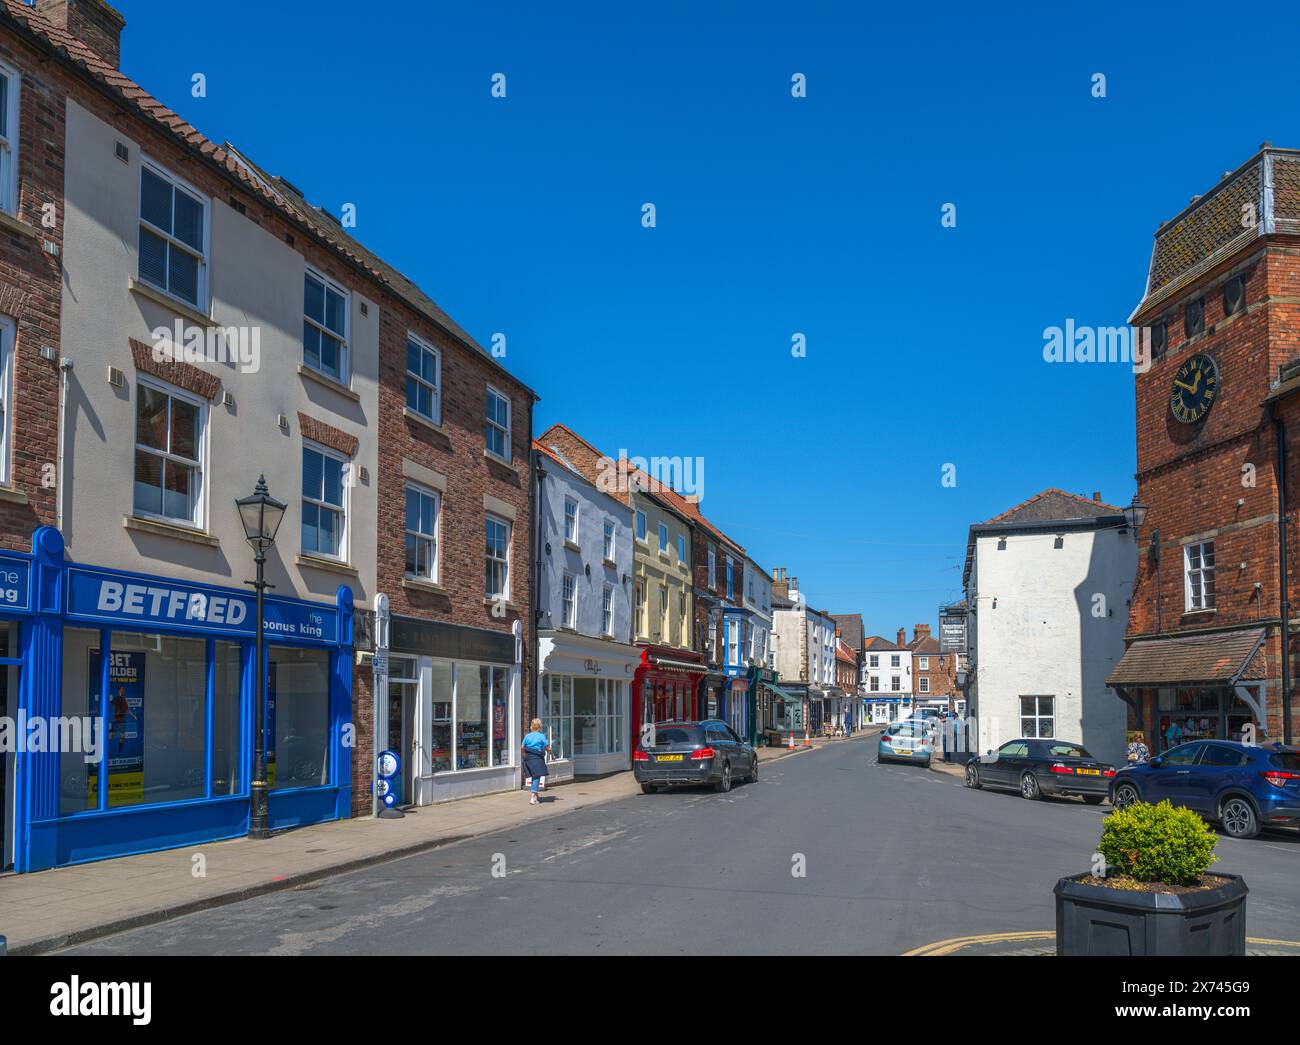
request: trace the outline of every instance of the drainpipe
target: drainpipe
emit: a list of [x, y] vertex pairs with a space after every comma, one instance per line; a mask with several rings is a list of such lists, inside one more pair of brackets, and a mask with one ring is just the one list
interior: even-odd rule
[[1290, 663], [1290, 608], [1288, 582], [1287, 541], [1286, 456], [1286, 431], [1284, 423], [1275, 411], [1274, 404], [1269, 404], [1269, 415], [1275, 431], [1278, 502], [1278, 535], [1280, 594], [1280, 612], [1283, 653], [1282, 658], [1282, 700], [1283, 740], [1289, 746], [1292, 742], [1292, 735]]
[[64, 461], [65, 419], [69, 378], [74, 365], [73, 358], [63, 356], [59, 361], [59, 406], [56, 427], [56, 466], [55, 473], [56, 507], [55, 526], [62, 536], [64, 528]]
[[536, 480], [536, 495], [533, 500], [534, 510], [534, 531], [533, 540], [535, 560], [535, 574], [530, 626], [530, 640], [532, 645], [531, 686], [534, 702], [531, 717], [540, 717], [541, 704], [540, 683], [540, 661], [538, 645], [539, 620], [542, 611], [541, 606], [545, 577], [545, 569], [543, 536], [544, 504], [544, 481], [546, 472], [539, 457], [534, 455], [535, 464], [534, 473]]

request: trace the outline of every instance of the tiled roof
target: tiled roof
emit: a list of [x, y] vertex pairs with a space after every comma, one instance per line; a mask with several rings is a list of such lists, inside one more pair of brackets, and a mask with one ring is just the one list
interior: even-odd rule
[[908, 648], [915, 654], [926, 655], [938, 655], [940, 652], [940, 645], [938, 641], [931, 636], [925, 636], [914, 640], [908, 644]]
[[863, 648], [864, 630], [864, 623], [861, 614], [831, 614], [831, 618], [841, 630], [842, 637], [851, 649], [859, 650]]
[[900, 646], [893, 642], [878, 636], [872, 636], [866, 640], [865, 650], [869, 652], [886, 651], [900, 652], [908, 650], [906, 646]]
[[1026, 501], [986, 521], [985, 525], [1014, 522], [1059, 521], [1087, 519], [1103, 514], [1119, 514], [1122, 509], [1098, 500], [1068, 493], [1056, 488], [1049, 488]]
[[224, 175], [278, 211], [283, 216], [398, 297], [484, 359], [521, 388], [527, 388], [405, 276], [350, 237], [339, 224], [311, 205], [284, 181], [267, 174], [227, 146], [217, 145], [105, 60], [90, 47], [19, 0], [0, 0], [0, 18], [9, 20], [34, 37], [34, 43], [45, 46], [67, 60], [94, 83], [106, 89], [147, 122], [185, 148], [202, 156]]
[[1176, 638], [1134, 641], [1105, 682], [1111, 686], [1148, 686], [1182, 684], [1235, 682], [1240, 679], [1256, 680], [1268, 677], [1262, 647], [1265, 631], [1260, 628]]

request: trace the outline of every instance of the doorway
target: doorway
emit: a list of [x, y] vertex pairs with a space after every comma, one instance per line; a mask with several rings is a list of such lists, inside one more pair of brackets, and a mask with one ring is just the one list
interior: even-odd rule
[[419, 753], [418, 739], [415, 729], [415, 715], [418, 692], [415, 660], [395, 657], [390, 659], [390, 673], [387, 696], [387, 748], [397, 753], [400, 760], [397, 807], [410, 807], [416, 803], [415, 783], [415, 771]]
[[[19, 624], [15, 622], [0, 622], [0, 714], [11, 721], [17, 717], [19, 692], [18, 686], [22, 662], [19, 658]], [[11, 869], [14, 862], [13, 840], [16, 757], [15, 750], [0, 751], [0, 872]], [[7, 746], [15, 749], [23, 738], [15, 737], [15, 743]]]

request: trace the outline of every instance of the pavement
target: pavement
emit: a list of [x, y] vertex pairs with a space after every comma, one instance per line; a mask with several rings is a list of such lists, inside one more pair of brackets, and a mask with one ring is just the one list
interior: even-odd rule
[[[553, 808], [537, 816], [513, 816], [522, 795], [505, 796], [513, 821], [503, 829], [268, 892], [67, 948], [74, 954], [536, 954], [881, 954], [1052, 953], [1055, 881], [1089, 867], [1105, 811], [1073, 801], [1027, 802], [1013, 794], [968, 790], [956, 776], [907, 765], [878, 765], [871, 734], [823, 744], [796, 757], [770, 757], [758, 781], [721, 796], [699, 788], [651, 795], [580, 796], [592, 784], [574, 784], [562, 810], [555, 811], [568, 788], [555, 789]], [[1250, 886], [1246, 929], [1255, 954], [1300, 951], [1299, 840], [1270, 834], [1250, 842], [1219, 838], [1217, 870], [1244, 875]], [[626, 775], [597, 783], [613, 789], [632, 786]]]
[[[531, 806], [524, 792], [500, 793], [411, 810], [404, 819], [358, 818], [322, 824], [280, 833], [267, 840], [237, 839], [31, 873], [0, 875], [0, 934], [7, 937], [9, 955], [40, 953], [275, 891], [297, 887], [319, 879], [639, 794], [630, 771], [602, 778], [581, 780], [548, 789], [541, 805]], [[808, 749], [758, 748], [764, 764]]]

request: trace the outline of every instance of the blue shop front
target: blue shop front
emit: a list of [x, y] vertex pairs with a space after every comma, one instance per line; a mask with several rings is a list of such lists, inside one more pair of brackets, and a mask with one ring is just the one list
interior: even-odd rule
[[[68, 562], [60, 532], [45, 526], [34, 533], [32, 554], [0, 552], [0, 720], [8, 729], [0, 794], [5, 866], [23, 872], [243, 836], [248, 829], [255, 704], [255, 600], [252, 592]], [[349, 816], [351, 803], [352, 593], [345, 585], [331, 604], [268, 596], [264, 610], [268, 803], [271, 828], [280, 829]]]

